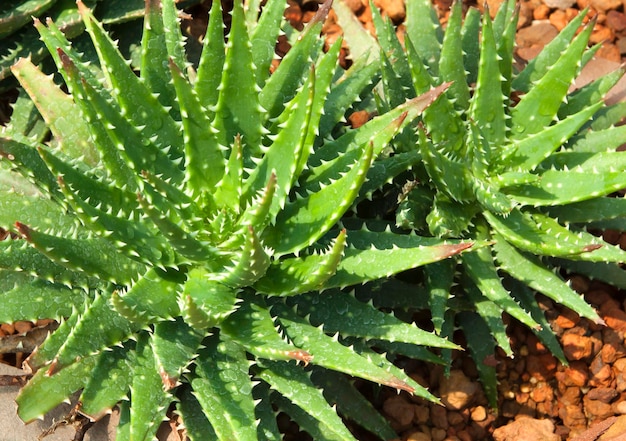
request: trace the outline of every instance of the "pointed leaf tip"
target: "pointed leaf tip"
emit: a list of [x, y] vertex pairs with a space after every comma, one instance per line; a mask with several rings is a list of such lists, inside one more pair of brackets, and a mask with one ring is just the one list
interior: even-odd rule
[[27, 225], [17, 221], [14, 225], [19, 233], [25, 240], [30, 241], [31, 239], [31, 229]]
[[319, 6], [318, 10], [313, 18], [310, 22], [310, 26], [314, 25], [315, 23], [319, 22], [323, 23], [326, 19], [327, 18], [329, 13], [332, 6], [333, 0], [326, 0], [323, 4]]
[[474, 246], [474, 242], [465, 242], [457, 244], [448, 244], [440, 246], [441, 252], [441, 257], [444, 258], [450, 257], [460, 253]]
[[293, 351], [289, 351], [285, 354], [291, 358], [298, 361], [302, 361], [306, 367], [311, 361], [312, 361], [313, 357], [311, 354], [306, 351], [302, 350], [295, 350]]

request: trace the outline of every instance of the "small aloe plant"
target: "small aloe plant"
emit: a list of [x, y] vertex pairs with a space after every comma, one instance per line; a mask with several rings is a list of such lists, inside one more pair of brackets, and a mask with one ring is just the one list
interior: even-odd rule
[[[537, 291], [597, 323], [603, 322], [591, 306], [563, 280], [558, 270], [573, 271], [625, 288], [626, 276], [617, 263], [626, 262], [626, 252], [587, 232], [587, 228], [626, 230], [626, 199], [609, 195], [626, 186], [626, 155], [616, 149], [626, 142], [626, 126], [615, 126], [626, 114], [624, 103], [606, 107], [602, 99], [624, 73], [622, 68], [575, 91], [570, 90], [573, 81], [597, 48], [586, 49], [593, 22], [579, 30], [586, 11], [577, 16], [541, 53], [519, 72], [514, 69], [513, 54], [518, 14], [513, 1], [504, 2], [494, 19], [471, 8], [463, 19], [461, 2], [454, 4], [444, 33], [429, 0], [407, 1], [406, 33], [402, 45], [389, 21], [385, 21], [372, 4], [383, 81], [378, 96], [378, 109], [381, 114], [443, 82], [453, 82], [446, 92], [394, 141], [395, 152], [417, 151], [424, 162], [403, 178], [396, 215], [397, 225], [427, 236], [488, 241], [493, 245], [425, 267], [421, 306], [429, 308], [436, 333], [450, 337], [456, 326], [462, 327], [493, 406], [497, 400], [495, 369], [482, 362], [498, 345], [509, 356], [513, 355], [501, 316], [505, 312], [534, 331], [558, 358], [566, 364], [565, 357], [533, 294]], [[359, 54], [368, 52], [363, 43], [374, 39], [357, 39]], [[357, 30], [345, 35], [349, 43]]]
[[121, 416], [117, 440], [150, 440], [173, 401], [191, 439], [249, 440], [281, 438], [275, 419], [276, 408], [287, 413], [317, 440], [354, 440], [334, 408], [386, 440], [397, 436], [343, 374], [398, 388], [431, 400], [437, 399], [389, 361], [380, 351], [439, 361], [426, 347], [453, 348], [457, 346], [356, 298], [346, 287], [386, 277], [463, 252], [479, 242], [428, 238], [398, 232], [389, 222], [342, 218], [362, 200], [420, 159], [415, 153], [386, 155], [387, 144], [446, 89], [447, 84], [434, 88], [354, 130], [338, 123], [376, 77], [377, 66], [357, 64], [344, 74], [337, 64], [340, 41], [323, 54], [320, 30], [331, 3], [324, 3], [272, 75], [268, 74], [285, 6], [284, 0], [268, 0], [261, 12], [235, 0], [230, 31], [225, 44], [220, 1], [213, 2], [199, 66], [188, 64], [174, 0], [147, 0], [139, 77], [83, 2], [77, 2], [80, 15], [99, 58], [99, 67], [85, 63], [54, 22], [34, 23], [65, 81], [68, 93], [58, 87], [28, 59], [21, 59], [12, 70], [51, 130], [51, 139], [32, 124], [31, 100], [22, 102], [1, 135], [0, 227], [12, 233], [0, 243], [0, 323], [49, 317], [61, 320], [60, 326], [25, 362], [35, 374], [17, 397], [19, 417], [30, 422], [82, 388], [77, 410], [97, 420], [120, 401]]
[[[34, 63], [38, 63], [48, 57], [48, 52], [39, 37], [37, 32], [32, 26], [33, 16], [41, 20], [45, 17], [53, 20], [68, 38], [73, 39], [79, 37], [85, 30], [77, 8], [75, 0], [4, 0], [0, 6], [0, 90], [10, 87], [15, 83], [10, 81], [11, 73], [10, 67], [19, 59], [29, 57]], [[84, 4], [91, 8], [97, 18], [105, 24], [110, 25], [125, 23], [124, 28], [128, 28], [128, 22], [143, 17], [144, 9], [144, 0], [85, 0]], [[179, 7], [192, 5], [199, 2], [196, 0], [180, 2]]]

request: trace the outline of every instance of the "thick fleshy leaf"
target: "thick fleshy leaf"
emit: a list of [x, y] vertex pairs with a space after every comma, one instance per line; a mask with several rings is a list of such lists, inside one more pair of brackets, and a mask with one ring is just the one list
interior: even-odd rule
[[206, 348], [202, 350], [196, 364], [196, 377], [191, 382], [196, 397], [219, 439], [224, 441], [237, 439], [243, 441], [256, 441], [257, 437], [252, 390], [252, 385], [248, 372], [248, 361], [243, 348], [228, 340], [221, 341], [216, 335], [204, 341]]
[[358, 300], [351, 294], [336, 290], [330, 290], [322, 293], [312, 293], [299, 296], [294, 299], [299, 315], [306, 316], [313, 326], [322, 326], [325, 332], [333, 334], [339, 333], [343, 336], [354, 336], [369, 340], [378, 339], [391, 342], [402, 342], [424, 346], [456, 349], [458, 347], [453, 343], [436, 336], [432, 333], [425, 331], [378, 310], [371, 305]]
[[312, 426], [318, 428], [312, 433], [319, 433], [322, 437], [317, 439], [325, 439], [345, 441], [356, 441], [334, 410], [327, 402], [320, 391], [311, 381], [307, 373], [295, 364], [282, 361], [273, 361], [265, 360], [260, 364], [261, 370], [257, 375], [283, 396], [300, 409], [306, 409], [305, 416], [315, 421]]
[[523, 282], [532, 288], [540, 292], [559, 303], [566, 306], [581, 315], [594, 321], [599, 322], [600, 320], [597, 314], [589, 304], [577, 293], [570, 288], [562, 279], [547, 268], [537, 259], [526, 254], [524, 254], [514, 248], [501, 236], [496, 236], [497, 243], [493, 246], [496, 252], [496, 258], [502, 269], [515, 278]]
[[166, 419], [166, 413], [172, 397], [164, 388], [157, 368], [157, 364], [150, 337], [147, 332], [142, 332], [137, 340], [136, 357], [134, 361], [132, 382], [130, 390], [131, 396], [130, 419], [130, 441], [150, 441], [154, 439], [161, 422]]
[[128, 341], [122, 346], [114, 346], [111, 351], [104, 351], [100, 353], [97, 361], [80, 396], [80, 412], [95, 420], [100, 419], [121, 400], [127, 397], [132, 382], [134, 359], [134, 342]]
[[[46, 413], [69, 398], [71, 394], [83, 387], [87, 378], [89, 378], [96, 365], [98, 357], [97, 355], [83, 357], [71, 366], [56, 374], [51, 376], [48, 375], [45, 369], [39, 370], [26, 386], [21, 389], [16, 399], [18, 407], [18, 415], [24, 422], [29, 422], [42, 417]], [[45, 400], [41, 399], [42, 396], [47, 398]]]

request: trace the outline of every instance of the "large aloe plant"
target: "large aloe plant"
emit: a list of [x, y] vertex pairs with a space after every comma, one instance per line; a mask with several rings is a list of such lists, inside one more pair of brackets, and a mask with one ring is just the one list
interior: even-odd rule
[[[382, 70], [382, 84], [379, 92], [378, 109], [381, 114], [443, 82], [453, 82], [441, 98], [424, 112], [417, 124], [407, 129], [394, 141], [396, 152], [414, 151], [420, 154], [424, 162], [398, 181], [400, 202], [396, 214], [397, 225], [433, 237], [489, 241], [493, 245], [423, 268], [422, 300], [413, 306], [429, 308], [436, 333], [450, 336], [457, 325], [463, 329], [493, 405], [497, 399], [495, 369], [482, 362], [499, 345], [509, 357], [513, 355], [502, 318], [504, 312], [530, 328], [564, 364], [566, 360], [534, 296], [537, 291], [593, 321], [603, 322], [591, 306], [564, 281], [559, 270], [574, 271], [625, 288], [626, 275], [617, 263], [626, 262], [626, 252], [585, 231], [589, 228], [626, 230], [626, 199], [611, 197], [611, 193], [626, 187], [626, 154], [615, 150], [626, 141], [626, 128], [613, 126], [626, 115], [624, 103], [606, 107], [603, 97], [625, 72], [620, 69], [574, 92], [569, 87], [597, 48], [586, 49], [593, 22], [578, 31], [586, 11], [580, 14], [519, 73], [514, 68], [513, 55], [517, 18], [514, 1], [504, 2], [494, 19], [471, 8], [463, 19], [460, 1], [454, 4], [444, 33], [429, 0], [407, 1], [406, 35], [402, 46], [390, 22], [384, 21], [372, 3]], [[359, 33], [353, 29], [345, 38], [356, 44], [359, 52], [365, 54], [373, 39], [349, 40]], [[338, 3], [340, 16], [346, 16], [345, 7]]]
[[447, 85], [435, 88], [354, 130], [336, 125], [376, 75], [377, 67], [358, 64], [343, 75], [337, 64], [340, 41], [322, 55], [321, 26], [331, 4], [326, 2], [270, 77], [269, 71], [285, 5], [283, 0], [268, 0], [261, 13], [235, 0], [230, 33], [225, 44], [220, 2], [213, 2], [200, 63], [196, 70], [187, 61], [173, 0], [147, 0], [139, 78], [86, 6], [78, 1], [78, 10], [99, 57], [100, 68], [86, 64], [54, 23], [34, 23], [57, 65], [69, 93], [62, 91], [28, 59], [21, 59], [12, 70], [53, 133], [49, 142], [33, 124], [28, 100], [20, 105], [0, 138], [2, 165], [0, 228], [14, 233], [0, 244], [0, 322], [41, 318], [60, 318], [62, 324], [26, 361], [34, 376], [17, 397], [19, 416], [26, 421], [36, 418], [82, 388], [78, 410], [96, 420], [121, 400], [121, 417], [117, 440], [151, 440], [173, 401], [191, 439], [280, 439], [274, 416], [275, 408], [284, 410], [317, 440], [353, 440], [332, 406], [385, 439], [396, 435], [342, 374], [358, 377], [437, 400], [381, 354], [380, 350], [438, 361], [425, 347], [454, 348], [453, 344], [357, 299], [343, 288], [388, 276], [460, 253], [475, 242], [421, 237], [397, 232], [388, 223], [342, 218], [353, 206], [420, 159], [414, 152], [390, 157], [383, 152], [391, 139], [438, 97]]

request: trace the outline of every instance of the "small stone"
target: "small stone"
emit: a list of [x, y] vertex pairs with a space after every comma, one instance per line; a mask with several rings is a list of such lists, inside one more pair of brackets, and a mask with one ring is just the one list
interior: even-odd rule
[[593, 387], [609, 387], [613, 378], [613, 373], [610, 365], [603, 362], [601, 357], [598, 356], [594, 358], [589, 367], [590, 377], [588, 384]]
[[526, 362], [526, 369], [529, 374], [538, 381], [550, 381], [554, 376], [558, 362], [554, 356], [548, 353], [549, 354], [533, 355], [528, 355]]
[[363, 10], [365, 9], [365, 5], [363, 1], [361, 0], [344, 0], [344, 2], [352, 11], [355, 15], [360, 15]]
[[487, 417], [487, 411], [485, 407], [483, 406], [477, 406], [471, 411], [470, 416], [471, 420], [477, 422], [484, 421]]
[[580, 320], [580, 316], [575, 312], [569, 309], [565, 308], [559, 315], [555, 320], [555, 322], [560, 328], [565, 329], [570, 329], [577, 325]]
[[614, 405], [614, 409], [615, 413], [623, 415], [626, 414], [626, 401], [620, 401]]
[[590, 0], [589, 2], [591, 6], [599, 12], [605, 13], [610, 10], [620, 8], [622, 5], [622, 0]]
[[609, 328], [622, 333], [626, 333], [626, 313], [617, 306], [606, 311], [603, 311], [603, 318]]
[[441, 381], [439, 391], [441, 399], [445, 406], [450, 409], [459, 410], [463, 409], [471, 404], [478, 390], [478, 385], [467, 377], [461, 370], [452, 370], [448, 378], [444, 377]]
[[403, 0], [375, 0], [374, 4], [378, 7], [395, 23], [399, 23], [403, 21], [406, 15], [405, 7]]
[[533, 389], [530, 393], [530, 397], [533, 401], [537, 403], [541, 403], [545, 401], [551, 401], [554, 397], [554, 392], [552, 388], [546, 383], [542, 383]]
[[588, 337], [569, 332], [562, 335], [561, 341], [566, 358], [571, 361], [575, 360], [579, 360], [590, 357], [592, 355], [593, 345], [591, 339]]
[[449, 425], [451, 426], [455, 426], [461, 424], [465, 422], [465, 418], [463, 416], [460, 412], [447, 412], [447, 420]]
[[558, 33], [558, 29], [549, 23], [543, 22], [539, 22], [519, 30], [516, 36], [516, 42], [519, 47], [530, 47], [534, 45], [544, 46], [554, 38]]
[[356, 129], [362, 126], [369, 121], [370, 117], [369, 112], [365, 110], [356, 111], [351, 114], [348, 118], [350, 124], [353, 129]]
[[16, 333], [20, 334], [24, 334], [28, 332], [33, 329], [33, 323], [29, 321], [18, 321], [14, 323], [15, 331]]
[[432, 425], [439, 428], [446, 430], [449, 426], [447, 418], [447, 412], [444, 407], [433, 404], [430, 410], [430, 421]]
[[609, 388], [593, 388], [587, 393], [586, 397], [591, 400], [596, 400], [600, 401], [604, 403], [609, 403], [615, 399], [619, 394], [615, 389]]
[[406, 441], [432, 441], [432, 437], [430, 435], [420, 431], [415, 431], [417, 432], [413, 432], [406, 437]]
[[433, 428], [431, 431], [431, 436], [433, 441], [444, 441], [447, 435], [447, 434], [446, 430], [439, 428]]
[[550, 14], [550, 7], [544, 4], [541, 4], [536, 7], [532, 12], [534, 21], [535, 20], [544, 20], [548, 18]]
[[616, 32], [620, 32], [626, 29], [626, 14], [615, 10], [611, 10], [607, 12], [606, 25], [611, 29]]
[[557, 10], [550, 14], [549, 21], [551, 25], [555, 27], [558, 31], [560, 31], [566, 26], [568, 22], [566, 13], [562, 10]]
[[613, 410], [611, 405], [598, 400], [589, 399], [586, 395], [583, 399], [583, 401], [585, 412], [591, 419], [596, 420], [596, 419], [600, 420], [605, 419], [613, 415]]
[[544, 4], [550, 8], [556, 8], [564, 10], [573, 6], [576, 2], [576, 0], [542, 0]]
[[524, 417], [516, 420], [494, 430], [493, 435], [494, 441], [560, 441], [560, 437], [555, 434], [555, 426], [550, 420], [544, 419], [537, 419]]
[[414, 405], [409, 402], [403, 395], [396, 395], [387, 399], [383, 404], [383, 410], [398, 426], [405, 428], [409, 427], [412, 422], [415, 413], [414, 409]]
[[587, 423], [587, 419], [580, 406], [578, 405], [566, 405], [559, 410], [559, 416], [562, 420], [564, 425], [570, 429], [581, 428], [586, 428]]
[[593, 44], [610, 42], [614, 40], [615, 36], [612, 30], [605, 26], [598, 25], [594, 30], [589, 38], [589, 42]]
[[564, 392], [560, 396], [560, 401], [563, 405], [568, 406], [572, 405], [573, 406], [578, 406], [581, 402], [581, 392], [579, 387], [567, 387]]
[[430, 411], [429, 407], [425, 406], [418, 405], [414, 407], [415, 414], [414, 421], [419, 424], [426, 424], [430, 419]]
[[561, 372], [557, 373], [557, 379], [562, 382], [566, 386], [574, 386], [581, 387], [585, 385], [588, 380], [589, 376], [588, 368], [586, 363], [578, 361], [574, 361], [567, 367]]

